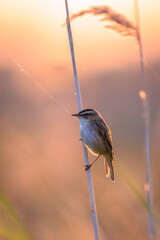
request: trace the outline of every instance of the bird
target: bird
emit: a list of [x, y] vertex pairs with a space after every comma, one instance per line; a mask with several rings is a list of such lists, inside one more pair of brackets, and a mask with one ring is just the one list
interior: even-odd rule
[[115, 182], [114, 172], [113, 165], [113, 157], [114, 153], [113, 148], [112, 137], [111, 132], [107, 124], [98, 111], [91, 109], [85, 109], [76, 114], [72, 114], [72, 116], [79, 118], [80, 122], [80, 134], [81, 138], [80, 138], [89, 151], [94, 155], [98, 156], [97, 157], [91, 164], [85, 165], [85, 169], [86, 171], [91, 168], [92, 165], [98, 160], [101, 155], [103, 155], [104, 159], [106, 174], [107, 178], [110, 174], [112, 182]]

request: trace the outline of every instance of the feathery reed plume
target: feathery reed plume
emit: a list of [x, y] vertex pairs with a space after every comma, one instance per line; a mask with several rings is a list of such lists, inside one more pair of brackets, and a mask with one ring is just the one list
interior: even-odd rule
[[137, 36], [137, 32], [136, 28], [132, 23], [132, 22], [128, 20], [125, 16], [115, 11], [111, 8], [108, 6], [93, 6], [88, 9], [79, 11], [80, 12], [71, 15], [70, 19], [71, 21], [77, 18], [84, 16], [84, 15], [91, 14], [95, 16], [101, 16], [103, 17], [99, 20], [102, 21], [107, 21], [112, 23], [113, 24], [107, 25], [105, 25], [105, 28], [108, 28], [116, 31], [124, 36]]
[[[67, 17], [66, 20], [68, 35], [70, 47], [72, 62], [74, 75], [75, 81], [75, 85], [77, 97], [78, 107], [80, 112], [82, 109], [82, 105], [80, 91], [78, 79], [76, 67], [76, 66], [73, 43], [72, 34], [70, 23], [69, 14], [68, 4], [67, 0], [65, 0], [66, 12]], [[94, 194], [92, 179], [91, 172], [89, 169], [87, 172], [86, 170], [88, 185], [89, 193], [91, 209], [92, 221], [93, 225], [94, 233], [95, 240], [99, 240], [100, 239], [99, 232], [98, 222], [97, 217], [95, 201]], [[83, 146], [83, 149], [85, 165], [87, 165], [89, 164], [87, 150], [84, 144], [82, 142]]]
[[145, 147], [146, 169], [146, 182], [145, 187], [146, 185], [147, 200], [149, 220], [148, 226], [149, 230], [149, 240], [153, 240], [154, 236], [153, 210], [152, 209], [152, 188], [151, 169], [151, 165], [150, 142], [150, 137], [149, 118], [149, 114], [148, 97], [146, 80], [144, 68], [144, 62], [143, 47], [141, 38], [140, 27], [139, 13], [138, 4], [138, 0], [134, 0], [135, 7], [136, 25], [135, 27], [125, 16], [121, 14], [116, 12], [108, 6], [101, 6], [91, 7], [87, 10], [83, 10], [77, 13], [72, 15], [70, 19], [71, 21], [79, 17], [81, 17], [88, 14], [91, 14], [95, 16], [101, 16], [103, 17], [99, 20], [102, 21], [108, 21], [112, 23], [112, 24], [104, 26], [107, 28], [114, 30], [119, 33], [123, 36], [132, 36], [136, 38], [139, 48], [140, 65], [141, 71], [142, 80], [141, 82], [142, 86], [140, 91], [139, 92], [139, 97], [141, 98], [143, 107], [144, 117], [144, 122], [145, 128], [144, 132], [145, 138]]
[[146, 181], [145, 188], [147, 196], [148, 217], [148, 224], [149, 240], [153, 240], [154, 238], [154, 225], [153, 216], [152, 197], [152, 187], [151, 168], [151, 162], [150, 143], [150, 117], [149, 112], [148, 95], [146, 78], [144, 68], [144, 63], [143, 46], [141, 37], [140, 26], [140, 20], [139, 13], [138, 0], [134, 0], [135, 14], [137, 29], [137, 38], [139, 49], [140, 65], [142, 82], [141, 80], [141, 89], [139, 93], [139, 95], [142, 101], [144, 116], [144, 135], [145, 149], [146, 169]]

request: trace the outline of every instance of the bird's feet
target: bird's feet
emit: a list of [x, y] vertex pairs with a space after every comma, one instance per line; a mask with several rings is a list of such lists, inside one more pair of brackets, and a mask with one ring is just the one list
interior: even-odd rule
[[91, 164], [86, 165], [83, 167], [85, 167], [85, 171], [89, 170], [91, 166]]

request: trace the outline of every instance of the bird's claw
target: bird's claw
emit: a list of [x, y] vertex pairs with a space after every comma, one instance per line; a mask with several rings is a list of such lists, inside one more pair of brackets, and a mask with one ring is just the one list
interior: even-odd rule
[[91, 166], [91, 164], [86, 165], [83, 167], [85, 167], [85, 171], [89, 170]]

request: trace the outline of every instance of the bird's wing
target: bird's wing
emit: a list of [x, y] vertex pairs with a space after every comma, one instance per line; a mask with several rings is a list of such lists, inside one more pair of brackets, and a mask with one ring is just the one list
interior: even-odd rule
[[102, 139], [105, 144], [105, 147], [106, 145], [108, 152], [111, 154], [112, 158], [114, 154], [113, 150], [112, 137], [111, 132], [109, 128], [105, 122], [104, 123], [103, 119], [98, 119], [100, 120], [95, 122], [95, 123], [97, 127], [97, 130], [98, 134]]

